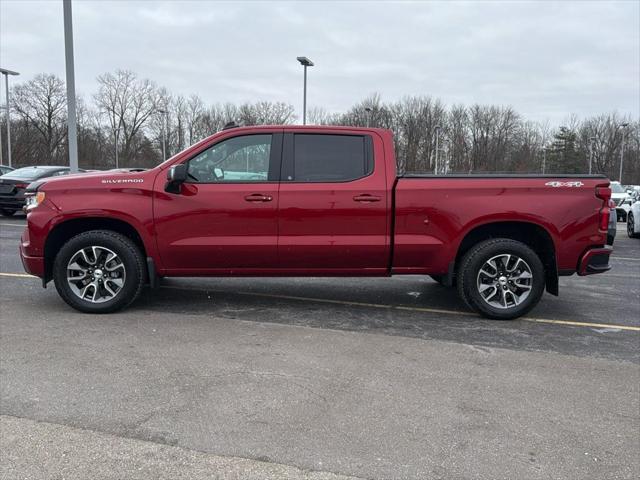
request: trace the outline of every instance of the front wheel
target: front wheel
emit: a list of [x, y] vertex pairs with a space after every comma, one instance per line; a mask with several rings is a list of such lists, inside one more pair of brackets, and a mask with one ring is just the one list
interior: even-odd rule
[[145, 279], [144, 259], [138, 247], [128, 238], [116, 232], [103, 230], [95, 230], [82, 233], [72, 238], [63, 245], [55, 259], [53, 269], [53, 275], [56, 288], [59, 294], [67, 304], [80, 311], [90, 313], [110, 313], [126, 307], [138, 297], [142, 289]]
[[544, 267], [538, 255], [524, 243], [504, 238], [486, 240], [474, 246], [465, 254], [460, 263], [457, 286], [459, 295], [471, 308], [486, 318], [508, 320], [524, 315], [536, 305], [542, 296], [545, 285]]
[[636, 238], [640, 237], [640, 234], [636, 233], [635, 230], [634, 216], [632, 212], [627, 213], [627, 233], [630, 238]]

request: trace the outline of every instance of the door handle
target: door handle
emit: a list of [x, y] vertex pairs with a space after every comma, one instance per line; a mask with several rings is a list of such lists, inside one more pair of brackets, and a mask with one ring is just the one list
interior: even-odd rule
[[369, 194], [363, 194], [352, 197], [354, 198], [352, 199], [357, 202], [366, 203], [377, 202], [381, 200], [381, 197]]
[[251, 202], [269, 202], [273, 200], [272, 196], [260, 194], [251, 194], [244, 197], [246, 201]]

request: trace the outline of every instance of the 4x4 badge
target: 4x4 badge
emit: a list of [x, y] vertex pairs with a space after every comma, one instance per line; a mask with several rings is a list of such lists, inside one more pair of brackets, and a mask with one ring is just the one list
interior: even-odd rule
[[546, 186], [557, 187], [581, 187], [585, 184], [583, 182], [579, 181], [564, 182], [558, 181], [550, 181], [545, 184]]

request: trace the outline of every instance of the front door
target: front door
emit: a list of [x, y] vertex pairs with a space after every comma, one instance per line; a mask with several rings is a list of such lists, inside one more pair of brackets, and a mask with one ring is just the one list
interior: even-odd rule
[[157, 179], [154, 203], [154, 214], [158, 246], [163, 267], [175, 275], [229, 273], [277, 267], [277, 236], [278, 184], [282, 139], [280, 131], [227, 137], [199, 152], [188, 160], [188, 179], [177, 194], [165, 192], [163, 179]]
[[279, 207], [279, 266], [299, 274], [348, 275], [381, 274], [389, 267], [389, 202], [382, 143], [379, 136], [338, 130], [334, 133], [315, 133], [311, 130], [293, 130], [289, 133], [285, 133]]

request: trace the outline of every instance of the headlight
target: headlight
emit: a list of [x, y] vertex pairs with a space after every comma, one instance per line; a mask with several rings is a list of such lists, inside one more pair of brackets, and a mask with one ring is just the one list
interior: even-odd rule
[[45, 197], [45, 192], [36, 192], [38, 193], [27, 195], [25, 198], [25, 211], [31, 211], [44, 201]]

